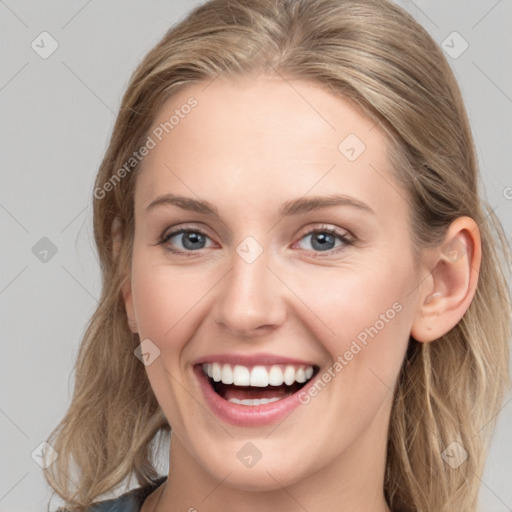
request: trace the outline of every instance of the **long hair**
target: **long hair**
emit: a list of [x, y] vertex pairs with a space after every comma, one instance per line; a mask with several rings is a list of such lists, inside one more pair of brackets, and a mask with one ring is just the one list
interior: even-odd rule
[[[441, 338], [426, 344], [410, 338], [398, 381], [390, 420], [384, 490], [390, 508], [404, 512], [475, 512], [481, 476], [491, 435], [504, 393], [509, 386], [510, 298], [504, 269], [510, 265], [510, 252], [500, 222], [481, 198], [478, 166], [470, 127], [456, 79], [440, 49], [424, 29], [402, 9], [385, 0], [211, 0], [195, 8], [184, 20], [173, 26], [138, 65], [125, 92], [111, 139], [97, 175], [94, 196], [94, 232], [102, 273], [102, 297], [83, 337], [75, 367], [74, 391], [68, 411], [47, 440], [60, 455], [44, 472], [48, 482], [70, 511], [82, 511], [100, 497], [133, 476], [141, 486], [156, 479], [154, 444], [159, 436], [171, 430], [152, 390], [143, 365], [133, 354], [141, 340], [129, 330], [121, 290], [129, 272], [134, 228], [134, 190], [139, 163], [130, 159], [145, 143], [156, 114], [166, 99], [191, 84], [223, 78], [249, 78], [264, 74], [309, 81], [347, 100], [380, 124], [389, 136], [391, 161], [397, 182], [405, 187], [412, 214], [411, 237], [415, 249], [440, 244], [451, 221], [464, 214], [473, 218], [481, 231], [482, 259], [475, 297], [459, 323]], [[466, 451], [468, 457], [456, 470], [444, 461], [443, 452], [454, 442]], [[119, 251], [114, 251], [114, 240], [119, 239]]]

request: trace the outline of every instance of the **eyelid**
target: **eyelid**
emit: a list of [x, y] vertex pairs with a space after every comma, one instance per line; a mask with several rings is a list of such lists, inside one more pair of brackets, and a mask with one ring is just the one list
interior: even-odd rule
[[[171, 238], [178, 235], [189, 232], [199, 233], [215, 244], [216, 243], [210, 235], [209, 236], [208, 230], [194, 226], [188, 225], [180, 225], [168, 228], [163, 232], [158, 241], [156, 245], [164, 245], [164, 247]], [[208, 247], [205, 248], [196, 250], [197, 251], [184, 251], [180, 249], [172, 249], [168, 248], [169, 251], [182, 254], [193, 254], [200, 253], [202, 250], [210, 248]]]
[[348, 230], [341, 228], [336, 227], [332, 225], [324, 224], [319, 224], [319, 225], [307, 227], [301, 234], [299, 240], [305, 236], [315, 232], [320, 232], [325, 231], [330, 232], [334, 234], [343, 238], [351, 239], [351, 240], [355, 238]]
[[295, 247], [302, 239], [315, 233], [327, 232], [340, 239], [342, 242], [341, 246], [335, 247], [331, 249], [323, 251], [315, 251], [310, 250], [305, 252], [312, 253], [315, 257], [325, 257], [343, 252], [348, 245], [355, 245], [357, 239], [348, 230], [324, 224], [321, 224], [316, 226], [306, 228], [306, 230], [301, 233], [296, 242], [293, 243], [292, 247]]
[[212, 239], [207, 228], [197, 224], [189, 224], [179, 224], [172, 226], [167, 227], [162, 233], [159, 238], [160, 243], [171, 236], [169, 235], [175, 235], [180, 232], [187, 231], [191, 231], [200, 233], [206, 236], [211, 239]]
[[[317, 257], [324, 255], [326, 256], [343, 251], [346, 246], [355, 244], [356, 239], [348, 230], [324, 224], [305, 228], [292, 245], [292, 248], [305, 237], [318, 232], [328, 232], [342, 240], [342, 246], [324, 251], [305, 251], [312, 252]], [[161, 245], [165, 246], [169, 239], [184, 232], [197, 232], [213, 241], [212, 237], [208, 233], [207, 229], [200, 228], [195, 225], [189, 224], [179, 225], [169, 227], [164, 230], [156, 245]], [[167, 250], [176, 254], [189, 255], [201, 254], [201, 252], [207, 248], [200, 249], [193, 251], [185, 251], [178, 249], [172, 249], [167, 246]]]

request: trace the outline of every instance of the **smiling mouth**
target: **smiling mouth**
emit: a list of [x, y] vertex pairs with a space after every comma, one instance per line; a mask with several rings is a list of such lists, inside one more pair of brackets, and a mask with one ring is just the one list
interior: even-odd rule
[[271, 365], [267, 366], [259, 365], [254, 366], [234, 365], [227, 363], [205, 363], [200, 366], [214, 391], [223, 399], [232, 403], [249, 406], [257, 406], [284, 399], [296, 393], [310, 381], [319, 372], [319, 367], [315, 365], [308, 366], [302, 365]]

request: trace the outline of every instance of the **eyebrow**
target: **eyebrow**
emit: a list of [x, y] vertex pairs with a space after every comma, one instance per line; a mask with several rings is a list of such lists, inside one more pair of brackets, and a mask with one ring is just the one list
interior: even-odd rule
[[[375, 211], [362, 201], [346, 195], [334, 194], [333, 195], [321, 196], [304, 197], [287, 201], [282, 206], [279, 213], [282, 217], [304, 214], [317, 209], [335, 206], [349, 206], [375, 215]], [[159, 196], [146, 207], [147, 212], [158, 206], [165, 205], [174, 205], [184, 210], [210, 215], [222, 220], [217, 208], [207, 201], [173, 194], [170, 193]]]

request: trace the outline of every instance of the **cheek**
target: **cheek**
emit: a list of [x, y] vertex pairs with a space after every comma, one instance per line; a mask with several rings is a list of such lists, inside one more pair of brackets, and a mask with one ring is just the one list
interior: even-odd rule
[[161, 278], [159, 271], [152, 272], [149, 268], [135, 266], [132, 275], [132, 292], [135, 311], [140, 336], [146, 338], [152, 339], [156, 342], [163, 340], [176, 321], [180, 311], [180, 302], [178, 299], [178, 294], [172, 292], [172, 284]]
[[150, 365], [146, 366], [146, 371], [154, 393], [173, 429], [182, 430], [185, 423], [183, 412], [188, 410], [186, 402], [188, 395], [183, 396], [180, 386], [176, 386], [176, 380], [181, 381], [183, 377], [183, 368], [181, 368], [182, 354], [187, 342], [194, 335], [194, 326], [197, 322], [198, 304], [205, 291], [195, 286], [187, 286], [189, 279], [179, 271], [161, 263], [155, 264], [147, 254], [134, 252], [132, 262], [132, 295], [139, 336], [141, 341], [149, 339], [160, 350], [159, 354]]
[[[317, 272], [313, 279], [304, 278], [297, 295], [307, 298], [306, 302], [317, 318], [315, 332], [334, 362], [341, 359], [345, 373], [356, 373], [370, 368], [387, 379], [391, 378], [400, 366], [408, 341], [412, 319], [412, 308], [409, 307], [412, 275], [404, 266], [399, 270], [397, 266], [384, 261], [376, 261], [374, 265], [352, 269], [333, 269], [333, 272], [321, 274]], [[345, 372], [349, 367], [353, 367], [353, 371]]]
[[[400, 274], [390, 266], [383, 265], [378, 268], [358, 268], [357, 272], [333, 272], [330, 279], [323, 279], [317, 275], [314, 294], [305, 295], [308, 299], [307, 303], [323, 322], [312, 322], [307, 326], [311, 330], [315, 329], [315, 335], [331, 359], [321, 371], [320, 378], [324, 383], [317, 386], [318, 393], [310, 391], [311, 395], [302, 397], [303, 403], [324, 404], [321, 409], [325, 419], [322, 435], [330, 437], [333, 443], [341, 445], [346, 442], [346, 436], [356, 435], [371, 423], [384, 405], [389, 407], [393, 389], [401, 367], [409, 339], [412, 309], [407, 303], [410, 290], [408, 274], [405, 267]], [[344, 425], [341, 429], [331, 432], [332, 425]], [[304, 281], [301, 293], [305, 294], [309, 283]], [[330, 332], [324, 325], [328, 326], [334, 333]]]
[[[132, 263], [132, 294], [136, 318], [140, 336], [151, 339], [162, 348], [169, 349], [169, 340], [175, 342], [182, 339], [185, 333], [183, 331], [190, 323], [205, 291], [200, 279], [192, 279], [190, 275], [185, 274], [178, 268], [171, 268], [160, 261], [156, 263], [141, 251], [134, 251]], [[178, 337], [177, 332], [182, 332]]]

